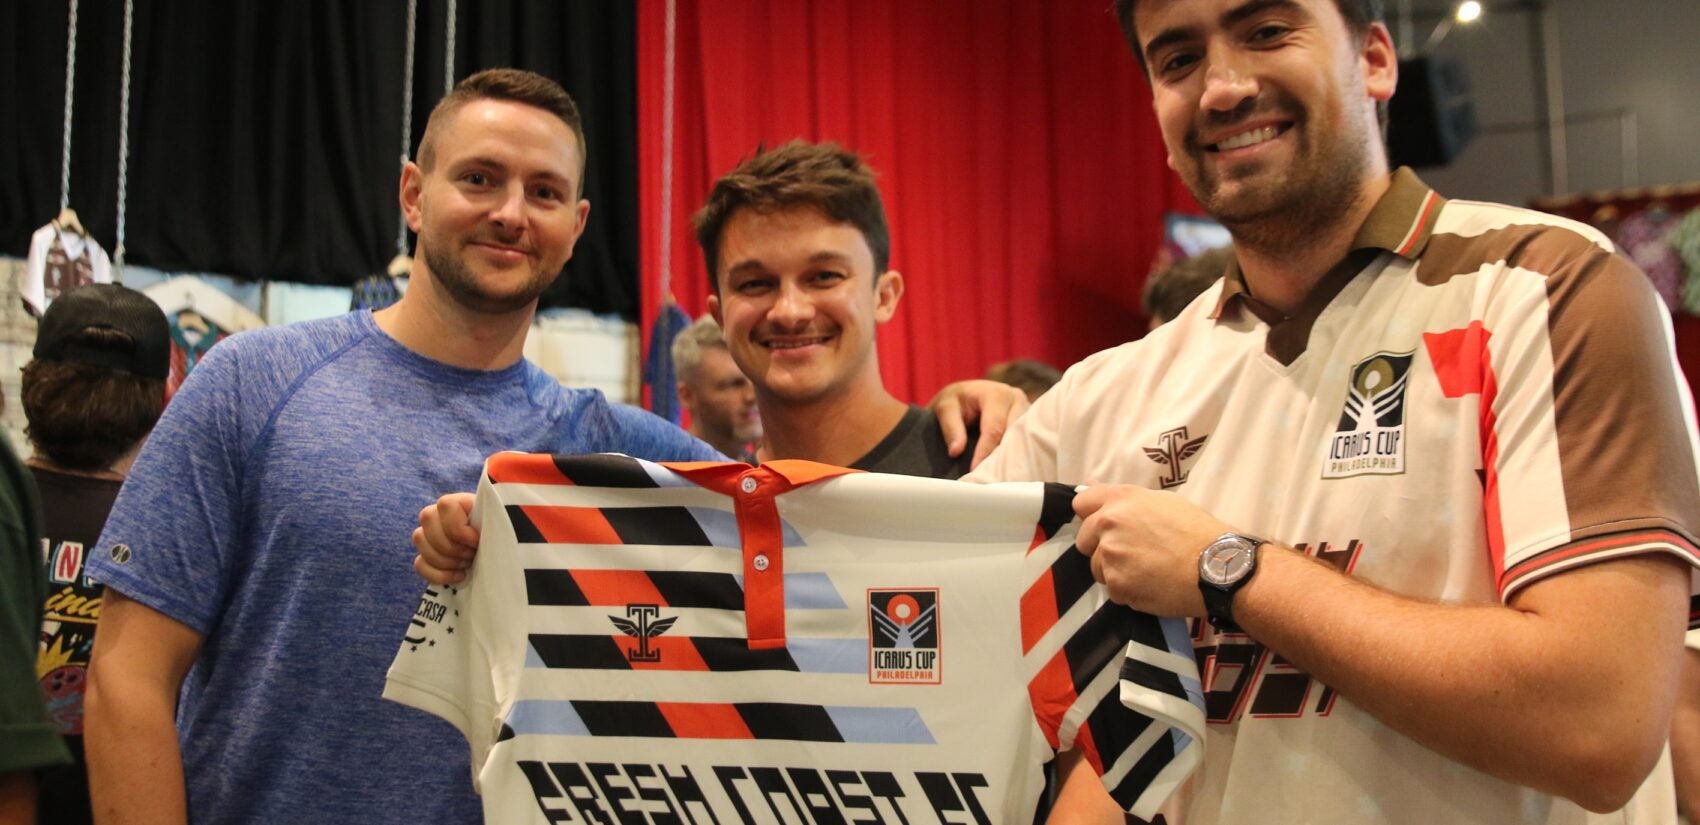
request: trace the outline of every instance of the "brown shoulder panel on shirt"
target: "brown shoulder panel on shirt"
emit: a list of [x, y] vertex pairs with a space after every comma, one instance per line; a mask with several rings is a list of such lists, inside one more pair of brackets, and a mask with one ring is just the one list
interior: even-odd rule
[[1679, 387], [1681, 381], [1663, 327], [1667, 311], [1643, 274], [1626, 259], [1569, 230], [1551, 227], [1519, 243], [1508, 264], [1546, 274], [1549, 334], [1554, 366], [1554, 415], [1572, 539], [1659, 526], [1675, 530], [1691, 541], [1700, 533], [1700, 488]]

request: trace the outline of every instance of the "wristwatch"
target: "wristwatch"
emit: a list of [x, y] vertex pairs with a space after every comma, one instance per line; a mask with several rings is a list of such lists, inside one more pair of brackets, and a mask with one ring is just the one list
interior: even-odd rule
[[1199, 557], [1199, 586], [1205, 603], [1208, 622], [1220, 632], [1239, 632], [1240, 628], [1233, 620], [1232, 602], [1234, 595], [1251, 580], [1257, 569], [1258, 548], [1266, 542], [1262, 539], [1228, 531], [1204, 548]]

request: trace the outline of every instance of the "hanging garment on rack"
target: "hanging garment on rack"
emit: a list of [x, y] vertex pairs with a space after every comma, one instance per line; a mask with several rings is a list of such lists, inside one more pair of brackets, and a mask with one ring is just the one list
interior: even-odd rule
[[219, 327], [227, 334], [264, 327], [266, 323], [256, 312], [218, 288], [196, 276], [178, 276], [143, 288], [143, 293], [158, 304], [168, 317], [174, 317], [186, 309], [192, 310], [203, 318]]
[[111, 263], [107, 253], [93, 237], [68, 228], [63, 228], [56, 222], [50, 222], [32, 234], [25, 275], [20, 290], [31, 312], [39, 316], [53, 299], [65, 292], [87, 283], [112, 283]]
[[693, 322], [688, 314], [669, 299], [662, 308], [651, 331], [648, 355], [644, 368], [644, 380], [650, 391], [650, 411], [676, 425], [681, 421], [681, 410], [677, 393], [677, 377], [671, 356], [672, 344], [675, 338]]
[[1667, 236], [1667, 242], [1683, 262], [1685, 267], [1683, 283], [1683, 309], [1690, 314], [1700, 315], [1700, 206], [1689, 211]]
[[1616, 243], [1652, 281], [1656, 291], [1673, 311], [1682, 307], [1683, 264], [1676, 252], [1666, 240], [1681, 218], [1668, 209], [1652, 207], [1623, 218], [1615, 238]]
[[168, 397], [174, 394], [196, 365], [215, 344], [227, 337], [227, 333], [216, 324], [199, 315], [195, 310], [186, 309], [171, 318], [170, 330], [171, 348], [167, 388]]
[[178, 276], [145, 288], [142, 292], [159, 305], [171, 322], [172, 353], [167, 384], [168, 396], [173, 394], [209, 349], [228, 335], [265, 326], [262, 318], [226, 293], [195, 276]]

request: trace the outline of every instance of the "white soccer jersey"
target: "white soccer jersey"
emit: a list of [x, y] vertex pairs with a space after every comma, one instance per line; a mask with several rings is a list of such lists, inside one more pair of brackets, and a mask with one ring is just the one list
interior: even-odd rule
[[1076, 549], [1071, 488], [1033, 483], [989, 486], [865, 473], [810, 463], [658, 465], [618, 455], [567, 457], [502, 453], [489, 460], [477, 499], [482, 544], [475, 572], [459, 587], [428, 590], [389, 675], [385, 696], [439, 715], [465, 732], [489, 822], [658, 822], [907, 822], [1017, 823], [1030, 821], [1043, 788], [1042, 766], [1059, 750], [1078, 749], [1122, 806], [1149, 817], [1201, 758], [1202, 698], [1184, 626], [1110, 604]]
[[[1499, 603], [1542, 576], [1625, 555], [1660, 551], [1693, 564], [1700, 513], [1691, 404], [1673, 356], [1669, 317], [1641, 276], [1591, 228], [1547, 215], [1499, 205], [1444, 200], [1403, 170], [1357, 236], [1354, 252], [1289, 319], [1259, 307], [1235, 272], [1146, 339], [1092, 356], [1076, 366], [1021, 419], [972, 479], [1124, 483], [1172, 490], [1237, 529], [1297, 548], [1358, 578], [1412, 598], [1463, 603]], [[1668, 764], [1659, 768], [1629, 811], [1605, 816], [1454, 763], [1384, 725], [1247, 636], [1205, 630], [1196, 641], [1211, 722], [1206, 761], [1190, 792], [1186, 824], [1269, 822], [1342, 823], [1674, 823]]]

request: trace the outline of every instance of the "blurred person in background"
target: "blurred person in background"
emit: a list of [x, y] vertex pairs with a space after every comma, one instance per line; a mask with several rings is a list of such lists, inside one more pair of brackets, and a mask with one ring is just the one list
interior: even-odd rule
[[1143, 291], [1142, 303], [1150, 322], [1149, 329], [1153, 330], [1178, 316], [1182, 310], [1223, 276], [1233, 259], [1232, 247], [1219, 247], [1178, 261], [1149, 276]]
[[675, 338], [671, 350], [675, 373], [678, 377], [677, 391], [681, 406], [690, 414], [688, 431], [726, 456], [755, 464], [756, 443], [761, 437], [762, 427], [754, 386], [732, 359], [719, 326], [712, 316], [704, 315]]
[[93, 284], [58, 297], [42, 317], [31, 362], [23, 368], [21, 396], [32, 453], [27, 464], [41, 495], [47, 587], [45, 599], [34, 603], [42, 608], [37, 672], [51, 722], [70, 749], [72, 764], [39, 773], [39, 821], [43, 823], [86, 823], [92, 821], [83, 746], [83, 699], [88, 663], [103, 590], [84, 577], [84, 567], [132, 463], [164, 409], [170, 349], [169, 325], [161, 309], [143, 294], [119, 285]]

